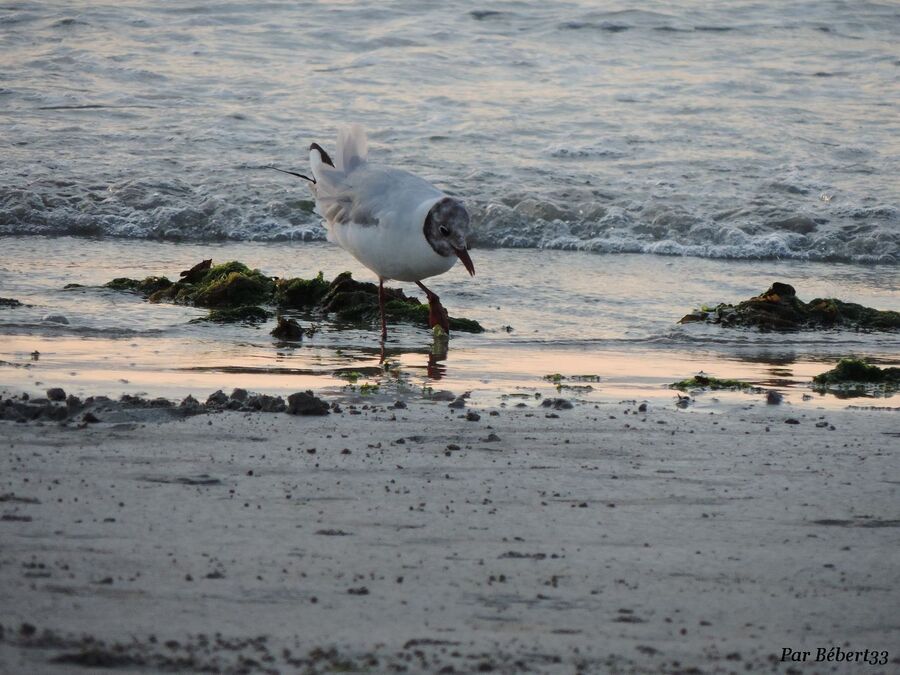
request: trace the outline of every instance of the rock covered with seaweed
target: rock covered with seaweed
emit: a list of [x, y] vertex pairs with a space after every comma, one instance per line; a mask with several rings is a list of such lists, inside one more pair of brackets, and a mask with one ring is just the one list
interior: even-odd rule
[[776, 282], [762, 294], [736, 304], [721, 303], [713, 307], [702, 307], [684, 316], [678, 323], [704, 322], [729, 327], [741, 327], [780, 331], [815, 330], [838, 328], [857, 330], [885, 331], [900, 330], [900, 313], [875, 309], [833, 298], [817, 298], [805, 303], [797, 297], [794, 287], [788, 284]]
[[697, 389], [722, 390], [734, 390], [747, 391], [755, 393], [763, 392], [762, 388], [740, 380], [732, 379], [722, 379], [700, 374], [693, 376], [693, 377], [670, 384], [669, 388], [685, 391]]
[[[202, 321], [260, 323], [271, 315], [264, 307], [274, 306], [280, 309], [295, 309], [334, 316], [339, 321], [354, 323], [371, 322], [379, 317], [378, 285], [355, 280], [349, 272], [344, 272], [330, 281], [325, 280], [321, 272], [315, 277], [278, 279], [270, 277], [237, 261], [214, 265], [206, 260], [181, 273], [182, 279], [174, 282], [163, 276], [152, 276], [144, 279], [116, 278], [106, 284], [106, 288], [137, 293], [151, 302], [167, 302], [210, 308], [211, 314]], [[428, 328], [429, 306], [405, 295], [400, 289], [386, 288], [386, 314], [389, 321], [408, 323]], [[478, 322], [470, 319], [450, 317], [450, 330], [480, 332], [484, 330]]]
[[813, 377], [814, 386], [818, 388], [825, 388], [833, 386], [861, 385], [880, 385], [887, 389], [894, 390], [900, 387], [900, 368], [896, 367], [881, 368], [868, 362], [864, 359], [844, 358], [839, 361], [835, 368]]

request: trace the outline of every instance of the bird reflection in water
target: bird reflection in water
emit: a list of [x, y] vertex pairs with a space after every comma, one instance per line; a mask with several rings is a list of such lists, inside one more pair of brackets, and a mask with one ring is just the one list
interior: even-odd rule
[[393, 349], [388, 350], [383, 340], [380, 345], [380, 355], [379, 364], [386, 370], [388, 356], [401, 357], [405, 354], [420, 354], [427, 353], [426, 375], [433, 380], [440, 380], [447, 374], [447, 366], [443, 363], [448, 359], [449, 345], [449, 335], [437, 326], [433, 333], [433, 340], [430, 348], [409, 350]]

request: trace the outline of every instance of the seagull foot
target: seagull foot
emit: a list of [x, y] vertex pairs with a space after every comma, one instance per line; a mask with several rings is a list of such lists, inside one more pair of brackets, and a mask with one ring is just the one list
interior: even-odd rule
[[429, 329], [439, 325], [445, 333], [449, 333], [449, 316], [447, 311], [440, 302], [436, 295], [432, 298], [429, 298]]

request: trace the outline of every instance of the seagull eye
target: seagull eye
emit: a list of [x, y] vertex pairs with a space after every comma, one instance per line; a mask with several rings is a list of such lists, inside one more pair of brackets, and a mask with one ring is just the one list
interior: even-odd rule
[[441, 225], [439, 228], [439, 233], [440, 231], [441, 235], [445, 236], [449, 235], [449, 229], [445, 226]]

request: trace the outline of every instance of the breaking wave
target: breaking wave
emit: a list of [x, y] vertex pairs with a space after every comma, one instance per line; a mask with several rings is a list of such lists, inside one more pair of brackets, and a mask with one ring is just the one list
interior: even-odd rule
[[[900, 213], [895, 207], [834, 208], [828, 216], [785, 212], [773, 207], [736, 209], [731, 213], [696, 213], [652, 199], [642, 204], [625, 200], [551, 202], [528, 198], [470, 204], [474, 222], [474, 247], [561, 249], [610, 253], [633, 253], [739, 259], [792, 259], [890, 264], [900, 263]], [[251, 195], [235, 199], [203, 195], [187, 184], [129, 182], [110, 186], [103, 192], [77, 189], [73, 184], [33, 186], [29, 189], [0, 188], [0, 235], [26, 234], [118, 237], [181, 241], [245, 240], [250, 241], [319, 241], [327, 236], [309, 198], [260, 202]]]

